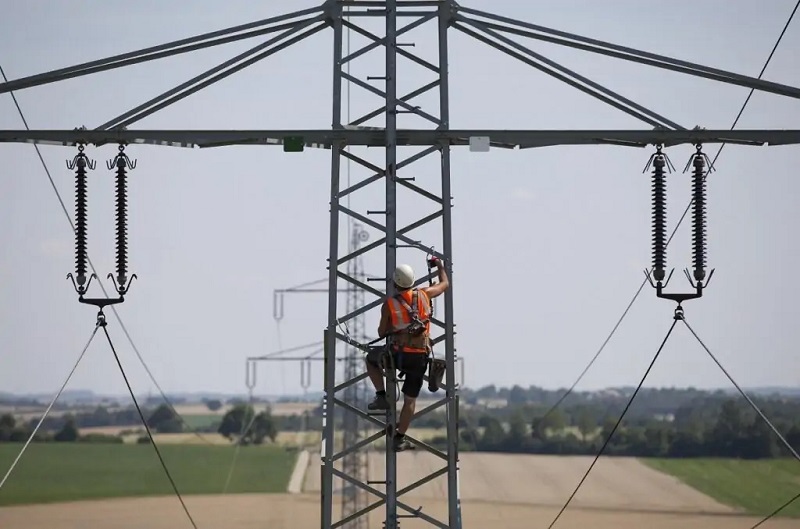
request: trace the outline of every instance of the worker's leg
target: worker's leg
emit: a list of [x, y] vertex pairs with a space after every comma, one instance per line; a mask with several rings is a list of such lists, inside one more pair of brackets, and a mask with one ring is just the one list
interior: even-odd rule
[[376, 391], [380, 392], [385, 391], [384, 379], [382, 371], [378, 366], [374, 364], [367, 360], [366, 363], [366, 368], [368, 376], [374, 386]]
[[396, 433], [394, 439], [394, 446], [395, 450], [400, 451], [415, 448], [404, 436], [409, 427], [416, 408], [416, 401], [422, 387], [427, 366], [427, 360], [424, 354], [405, 353], [403, 357], [403, 369], [406, 374], [402, 390], [404, 397], [404, 403], [398, 420]]
[[400, 434], [405, 434], [409, 426], [415, 411], [416, 398], [405, 395], [402, 409], [398, 419], [397, 427], [396, 431]]
[[389, 403], [386, 397], [383, 373], [379, 366], [380, 358], [380, 351], [371, 351], [365, 358], [367, 374], [376, 390], [376, 395], [373, 401], [368, 404], [368, 410], [375, 411], [384, 411], [389, 409]]

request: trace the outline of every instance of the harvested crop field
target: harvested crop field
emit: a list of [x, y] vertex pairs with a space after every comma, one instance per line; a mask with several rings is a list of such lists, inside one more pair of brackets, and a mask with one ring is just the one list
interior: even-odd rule
[[[175, 497], [159, 497], [153, 498], [108, 500], [34, 506], [9, 507], [0, 509], [0, 527], [7, 529], [84, 529], [88, 527], [100, 529], [172, 529], [190, 526]], [[319, 527], [319, 498], [314, 494], [290, 495], [273, 495], [188, 496], [184, 499], [199, 529], [302, 529]], [[733, 515], [704, 515], [684, 513], [626, 512], [610, 510], [593, 510], [574, 507], [567, 510], [556, 525], [556, 529], [577, 529], [588, 527], [595, 529], [724, 529], [752, 526], [758, 519]], [[533, 506], [516, 504], [502, 505], [484, 501], [464, 501], [462, 517], [464, 529], [494, 527], [506, 529], [528, 529], [548, 526], [558, 511], [558, 507]], [[432, 500], [424, 503], [423, 511], [444, 519], [447, 506], [443, 500]], [[798, 520], [785, 519], [770, 521], [769, 529], [796, 529]], [[403, 519], [402, 529], [428, 528], [433, 526], [419, 520]], [[382, 512], [378, 509], [371, 515], [369, 527], [380, 527]], [[337, 510], [340, 499], [334, 498]]]
[[[744, 515], [631, 458], [601, 458], [568, 509], [556, 525], [557, 529], [586, 527], [616, 529], [636, 528], [675, 529], [750, 527], [760, 518]], [[460, 476], [464, 528], [499, 525], [505, 529], [547, 527], [590, 464], [592, 458], [461, 453]], [[175, 496], [161, 496], [18, 506], [0, 508], [0, 527], [15, 529], [75, 529], [87, 527], [117, 529], [190, 527]], [[200, 529], [249, 529], [259, 527], [294, 529], [319, 526], [319, 469], [317, 453], [312, 453], [306, 473], [303, 494], [188, 495], [183, 498]], [[441, 519], [446, 519], [445, 479], [438, 478], [403, 497], [410, 506]], [[444, 466], [444, 462], [427, 453], [399, 453], [399, 487], [430, 471]], [[383, 468], [383, 452], [373, 452], [370, 456], [371, 479], [381, 479], [378, 469]], [[797, 519], [775, 519], [770, 522], [770, 529], [797, 528]], [[427, 522], [403, 518], [403, 529], [430, 527]], [[383, 512], [380, 507], [371, 513], [370, 526], [380, 528]], [[340, 503], [338, 496], [334, 501], [336, 520]]]
[[[467, 504], [475, 501], [560, 508], [572, 492], [591, 463], [593, 458], [582, 456], [535, 456], [489, 453], [468, 453], [460, 453], [460, 488], [462, 500]], [[668, 475], [652, 469], [633, 458], [600, 458], [578, 493], [571, 502], [571, 507], [642, 512], [694, 513], [714, 514], [737, 513], [735, 509], [720, 503]], [[405, 487], [417, 480], [445, 466], [445, 461], [429, 453], [416, 451], [398, 454], [398, 489]], [[442, 476], [408, 493], [409, 502], [415, 504], [430, 499], [446, 499], [447, 477]], [[370, 453], [370, 480], [383, 480], [384, 452]], [[305, 492], [319, 492], [320, 474], [314, 457], [306, 475]], [[335, 481], [334, 488], [340, 485]]]

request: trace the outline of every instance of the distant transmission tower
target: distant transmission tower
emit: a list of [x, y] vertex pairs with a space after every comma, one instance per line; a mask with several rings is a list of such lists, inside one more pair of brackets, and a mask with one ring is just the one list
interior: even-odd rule
[[[367, 491], [346, 480], [342, 480], [343, 484], [341, 495], [343, 520], [353, 517], [342, 526], [347, 529], [367, 529], [367, 520], [365, 516], [353, 516], [362, 511], [368, 504]], [[367, 450], [354, 450], [344, 455], [342, 464], [344, 473], [367, 484], [369, 467]], [[343, 447], [354, 447], [365, 436], [368, 427], [363, 419], [352, 413], [343, 413]], [[346, 350], [344, 380], [354, 380], [364, 371], [363, 351], [352, 345], [347, 345]], [[366, 405], [368, 388], [364, 380], [359, 383], [350, 385], [344, 391], [344, 401], [355, 408], [364, 409]], [[365, 291], [348, 282], [346, 298], [346, 313], [351, 313], [365, 306]], [[350, 238], [348, 248], [350, 254], [359, 250], [362, 243], [368, 240], [369, 235], [360, 223], [351, 222]], [[348, 322], [350, 336], [358, 343], [367, 343], [364, 312]], [[366, 276], [363, 271], [362, 260], [360, 256], [347, 262], [347, 272], [349, 276], [365, 284]]]

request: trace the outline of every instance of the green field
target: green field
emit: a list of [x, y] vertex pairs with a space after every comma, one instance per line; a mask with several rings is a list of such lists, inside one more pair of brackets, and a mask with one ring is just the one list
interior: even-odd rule
[[[672, 475], [688, 485], [723, 503], [736, 507], [740, 507], [753, 514], [766, 516], [800, 492], [800, 462], [793, 459], [781, 459], [750, 461], [723, 459], [642, 459], [644, 463], [655, 469]], [[800, 498], [778, 514], [781, 516], [800, 517]]]
[[183, 418], [185, 422], [191, 429], [206, 428], [212, 425], [217, 425], [221, 423], [223, 416], [211, 414], [198, 414], [196, 415], [184, 415]]
[[[97, 498], [173, 494], [172, 489], [151, 445], [94, 444], [66, 443], [31, 444], [0, 492], [0, 505], [53, 502]], [[180, 492], [184, 494], [221, 493], [230, 470], [235, 448], [226, 446], [180, 445], [164, 445], [159, 448]], [[296, 458], [295, 453], [275, 446], [241, 447], [228, 490], [229, 493], [258, 492], [285, 492]], [[19, 444], [0, 444], [0, 475], [4, 475], [21, 448]]]

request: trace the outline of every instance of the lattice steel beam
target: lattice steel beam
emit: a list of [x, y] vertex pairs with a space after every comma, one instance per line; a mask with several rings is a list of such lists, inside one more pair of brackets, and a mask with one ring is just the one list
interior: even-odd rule
[[[682, 130], [507, 130], [473, 129], [430, 130], [420, 129], [397, 129], [397, 146], [428, 146], [432, 145], [469, 146], [469, 137], [489, 137], [494, 147], [525, 148], [566, 145], [607, 145], [641, 147], [651, 145], [708, 144], [725, 143], [758, 146], [800, 144], [800, 129]], [[119, 143], [199, 148], [233, 145], [283, 145], [288, 138], [303, 138], [305, 147], [330, 149], [334, 144], [356, 146], [384, 147], [386, 134], [379, 130], [285, 130], [116, 130], [104, 131], [82, 130], [0, 130], [0, 143], [33, 143], [66, 146], [73, 146], [78, 144]]]
[[[264, 35], [294, 26], [299, 21], [287, 22], [291, 20], [323, 12], [324, 5], [237, 26], [163, 44], [51, 71], [10, 81], [6, 83], [0, 83], [0, 94], [42, 85], [140, 63], [155, 60], [219, 45]], [[282, 21], [281, 25], [270, 26]]]
[[457, 11], [502, 23], [496, 24], [480, 21], [486, 27], [514, 34], [608, 56], [717, 81], [741, 86], [794, 98], [800, 98], [800, 88], [764, 80], [661, 55], [615, 44], [537, 25], [527, 22], [459, 5]]

